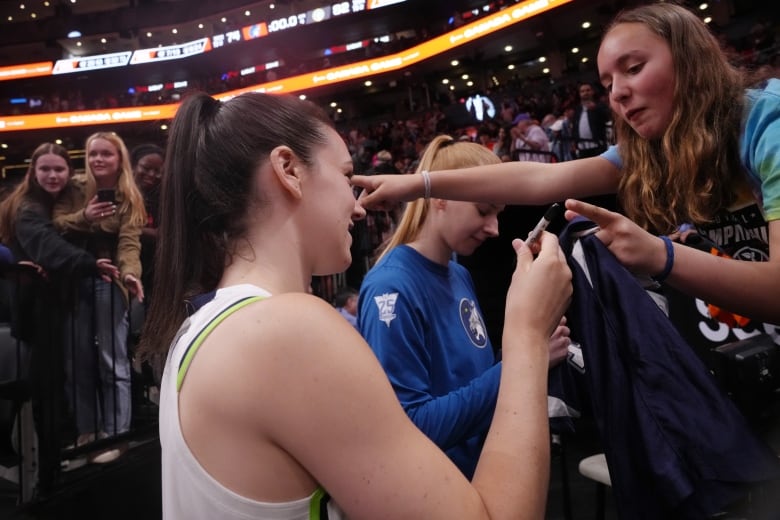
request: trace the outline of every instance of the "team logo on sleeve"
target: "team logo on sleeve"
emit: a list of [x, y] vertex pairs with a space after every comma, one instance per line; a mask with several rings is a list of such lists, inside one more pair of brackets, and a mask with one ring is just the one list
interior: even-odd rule
[[487, 343], [487, 339], [486, 328], [483, 320], [477, 309], [474, 301], [464, 298], [460, 300], [459, 309], [461, 322], [469, 337], [473, 344], [479, 348], [484, 348]]
[[396, 318], [395, 309], [396, 301], [398, 297], [398, 293], [384, 293], [383, 295], [373, 297], [378, 310], [378, 319], [383, 322], [389, 327], [391, 321]]

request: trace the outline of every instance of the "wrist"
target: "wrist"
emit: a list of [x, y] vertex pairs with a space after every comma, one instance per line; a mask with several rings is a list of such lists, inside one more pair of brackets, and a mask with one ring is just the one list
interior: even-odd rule
[[673, 269], [674, 263], [674, 248], [672, 240], [667, 236], [661, 236], [660, 238], [664, 244], [665, 258], [665, 262], [662, 270], [655, 275], [650, 276], [657, 282], [662, 283], [667, 279]]
[[426, 201], [430, 199], [431, 195], [431, 181], [429, 171], [423, 170], [421, 173], [423, 180], [423, 197]]

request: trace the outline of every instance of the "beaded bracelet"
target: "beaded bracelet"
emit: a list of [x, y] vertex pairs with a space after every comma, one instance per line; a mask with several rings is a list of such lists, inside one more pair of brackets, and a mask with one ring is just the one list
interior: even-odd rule
[[429, 172], [430, 171], [424, 170], [421, 173], [423, 177], [424, 185], [424, 193], [423, 198], [426, 200], [430, 199], [431, 195], [431, 182]]
[[664, 242], [666, 251], [666, 262], [663, 271], [659, 274], [651, 277], [655, 282], [662, 283], [668, 277], [672, 270], [674, 263], [674, 249], [672, 241], [669, 237], [664, 235], [660, 237]]

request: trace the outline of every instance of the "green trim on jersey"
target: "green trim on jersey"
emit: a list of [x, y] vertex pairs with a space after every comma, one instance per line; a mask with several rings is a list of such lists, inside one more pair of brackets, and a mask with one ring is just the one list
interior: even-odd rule
[[254, 302], [264, 299], [264, 296], [254, 296], [242, 299], [232, 304], [223, 310], [209, 322], [193, 340], [187, 348], [180, 364], [177, 376], [177, 392], [180, 391], [186, 373], [197, 351], [202, 343], [215, 328], [225, 319], [236, 311]]
[[[234, 302], [214, 317], [196, 336], [188, 346], [180, 363], [177, 375], [177, 392], [180, 391], [186, 373], [194, 357], [202, 343], [215, 328], [230, 315], [244, 307], [259, 300], [265, 299], [265, 296], [252, 296]], [[309, 520], [328, 520], [327, 505], [330, 497], [323, 488], [318, 487], [311, 497], [309, 504]]]
[[330, 496], [325, 492], [323, 488], [319, 487], [314, 493], [311, 498], [309, 506], [309, 520], [326, 520], [328, 516], [326, 507], [327, 501], [330, 501]]

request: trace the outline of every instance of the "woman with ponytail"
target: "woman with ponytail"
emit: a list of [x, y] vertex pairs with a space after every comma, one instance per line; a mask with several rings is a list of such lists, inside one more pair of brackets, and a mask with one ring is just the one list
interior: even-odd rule
[[549, 462], [546, 405], [547, 341], [570, 298], [570, 275], [553, 235], [544, 235], [538, 259], [518, 240], [518, 267], [507, 303], [518, 329], [504, 344], [504, 360], [498, 404], [485, 446], [490, 446], [471, 482], [408, 420], [373, 353], [352, 326], [327, 302], [307, 292], [313, 276], [343, 272], [350, 263], [351, 226], [366, 213], [356, 201], [349, 182], [354, 167], [346, 145], [323, 110], [294, 96], [246, 93], [221, 103], [205, 94], [191, 94], [178, 109], [169, 137], [161, 197], [160, 238], [157, 250], [154, 293], [141, 342], [145, 355], [168, 354], [161, 387], [160, 419], [164, 519], [262, 518], [285, 519], [387, 519], [394, 518], [459, 519], [543, 518]]
[[[389, 240], [378, 260], [364, 278], [359, 295], [359, 329], [383, 366], [402, 405], [414, 424], [447, 454], [468, 479], [473, 476], [496, 403], [501, 373], [501, 363], [497, 363], [469, 271], [457, 262], [457, 255], [469, 256], [486, 240], [498, 236], [498, 215], [504, 205], [464, 202], [431, 198], [415, 200], [407, 204], [396, 231]], [[498, 164], [501, 159], [481, 144], [454, 140], [444, 135], [433, 138], [423, 153], [416, 176], [428, 176], [428, 170], [453, 169]], [[567, 356], [568, 330], [562, 323], [550, 339], [550, 363], [554, 364]]]

